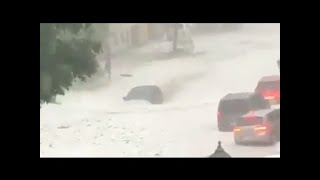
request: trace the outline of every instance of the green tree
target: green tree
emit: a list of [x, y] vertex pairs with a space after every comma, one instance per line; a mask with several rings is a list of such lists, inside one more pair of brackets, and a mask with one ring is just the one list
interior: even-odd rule
[[52, 98], [59, 94], [64, 96], [64, 89], [67, 89], [71, 86], [74, 79], [78, 78], [84, 81], [97, 71], [98, 65], [96, 60], [96, 55], [102, 51], [100, 42], [95, 41], [90, 38], [92, 34], [92, 24], [72, 23], [47, 23], [45, 24], [40, 24], [40, 105], [44, 102], [50, 102]]

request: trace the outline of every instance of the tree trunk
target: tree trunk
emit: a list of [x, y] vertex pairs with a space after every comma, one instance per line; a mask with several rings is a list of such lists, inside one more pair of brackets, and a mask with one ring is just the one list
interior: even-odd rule
[[174, 32], [173, 37], [173, 52], [176, 52], [177, 50], [177, 46], [178, 32], [178, 25], [176, 22], [173, 27], [173, 32], [174, 30], [173, 34]]
[[106, 56], [105, 69], [108, 74], [110, 80], [111, 78], [111, 56], [110, 41], [110, 24], [107, 24], [106, 35], [107, 33], [107, 40], [106, 44], [107, 42], [106, 49]]

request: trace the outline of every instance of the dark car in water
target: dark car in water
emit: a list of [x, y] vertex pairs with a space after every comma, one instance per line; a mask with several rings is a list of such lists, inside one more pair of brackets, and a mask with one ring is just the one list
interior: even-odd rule
[[236, 124], [238, 119], [242, 116], [246, 114], [251, 111], [253, 111], [265, 109], [269, 109], [270, 105], [264, 98], [261, 94], [253, 92], [245, 92], [241, 93], [236, 93], [228, 94], [221, 99], [219, 103], [217, 117], [218, 123], [218, 127], [219, 131], [228, 131], [232, 132], [233, 129]]
[[249, 113], [243, 116], [238, 120], [234, 129], [234, 139], [236, 144], [259, 143], [264, 143], [272, 145], [279, 141], [280, 141], [280, 108], [278, 109], [269, 109], [249, 112]]
[[163, 94], [161, 90], [158, 86], [152, 85], [146, 85], [144, 86], [138, 86], [131, 89], [127, 96], [123, 97], [124, 102], [125, 101], [136, 100], [144, 100], [148, 101], [152, 104], [162, 104], [163, 102]]

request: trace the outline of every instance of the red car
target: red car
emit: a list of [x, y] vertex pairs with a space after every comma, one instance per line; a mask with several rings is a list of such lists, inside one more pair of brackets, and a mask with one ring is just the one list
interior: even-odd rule
[[258, 83], [257, 88], [256, 86], [255, 92], [256, 92], [262, 95], [265, 99], [269, 101], [270, 105], [273, 105], [280, 104], [280, 76], [278, 75], [274, 75], [270, 76], [266, 76], [262, 77]]

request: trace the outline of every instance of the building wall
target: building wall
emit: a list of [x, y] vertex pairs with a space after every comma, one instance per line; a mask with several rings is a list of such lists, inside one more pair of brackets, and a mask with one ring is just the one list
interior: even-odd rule
[[131, 28], [136, 24], [134, 23], [111, 23], [110, 26], [110, 30], [109, 28], [110, 34], [109, 41], [111, 49], [111, 52], [117, 52], [128, 48], [131, 47], [132, 42], [131, 41], [131, 31], [130, 33]]
[[148, 24], [146, 23], [138, 23], [131, 27], [131, 42], [133, 47], [141, 46], [142, 45], [146, 44], [149, 40]]
[[157, 23], [111, 23], [110, 26], [110, 36], [109, 41], [111, 49], [111, 52], [114, 53], [124, 50], [131, 47], [138, 47], [143, 45], [147, 43], [151, 40], [156, 40], [162, 38], [164, 34], [167, 30], [167, 24], [161, 23], [163, 24]]
[[168, 28], [166, 27], [169, 25], [162, 23], [149, 23], [148, 26], [149, 34], [148, 32], [149, 38], [149, 40], [158, 40], [162, 39], [167, 31]]

